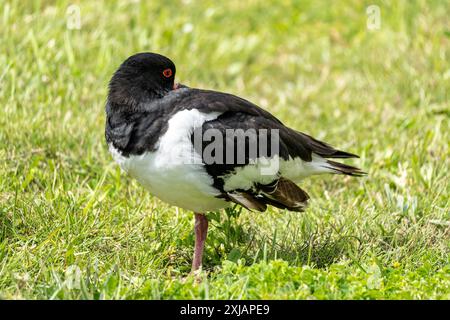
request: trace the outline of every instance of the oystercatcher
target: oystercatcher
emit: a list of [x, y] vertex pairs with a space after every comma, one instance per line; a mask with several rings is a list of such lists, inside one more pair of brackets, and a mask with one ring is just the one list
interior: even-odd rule
[[330, 160], [334, 158], [357, 158], [355, 154], [338, 150], [310, 136], [287, 127], [270, 113], [246, 100], [231, 94], [188, 87], [175, 82], [176, 69], [174, 63], [166, 57], [155, 53], [138, 53], [125, 60], [111, 78], [106, 106], [106, 140], [113, 157], [123, 170], [136, 179], [153, 195], [168, 203], [195, 212], [195, 243], [192, 270], [196, 271], [201, 267], [203, 250], [208, 228], [207, 212], [222, 209], [236, 203], [250, 210], [265, 211], [268, 205], [293, 211], [304, 211], [310, 196], [295, 183], [308, 176], [325, 173], [333, 173], [357, 176], [365, 174], [360, 169]]

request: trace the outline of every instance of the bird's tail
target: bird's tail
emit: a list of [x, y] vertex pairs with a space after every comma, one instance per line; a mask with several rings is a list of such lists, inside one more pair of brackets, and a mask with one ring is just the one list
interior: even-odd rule
[[356, 167], [355, 167], [341, 163], [330, 160], [326, 160], [327, 166], [327, 168], [333, 170], [335, 173], [347, 175], [360, 177], [366, 175], [367, 173]]

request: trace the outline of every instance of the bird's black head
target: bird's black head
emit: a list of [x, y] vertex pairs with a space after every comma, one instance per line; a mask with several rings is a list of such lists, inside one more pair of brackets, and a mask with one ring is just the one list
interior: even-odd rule
[[174, 89], [174, 82], [176, 69], [174, 63], [166, 57], [155, 53], [138, 53], [125, 60], [114, 74], [109, 84], [109, 89], [108, 100], [113, 103], [135, 106], [141, 102], [145, 102], [154, 99], [160, 98], [170, 91]]

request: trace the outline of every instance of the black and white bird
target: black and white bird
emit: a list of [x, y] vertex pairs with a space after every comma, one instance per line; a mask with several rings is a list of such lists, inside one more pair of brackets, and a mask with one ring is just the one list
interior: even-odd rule
[[[359, 156], [336, 149], [308, 135], [289, 128], [271, 114], [251, 102], [231, 94], [207, 90], [191, 88], [175, 83], [176, 68], [173, 62], [166, 57], [155, 53], [139, 53], [130, 57], [123, 62], [110, 80], [106, 109], [106, 140], [113, 157], [123, 170], [145, 187], [151, 194], [172, 205], [193, 211], [195, 215], [195, 244], [192, 270], [196, 271], [201, 267], [203, 251], [209, 223], [204, 213], [225, 208], [236, 203], [250, 210], [265, 211], [268, 205], [294, 211], [304, 211], [310, 196], [295, 184], [311, 175], [331, 173], [359, 176], [365, 174], [360, 169], [330, 160], [336, 158], [353, 158]], [[196, 132], [204, 133], [211, 129], [216, 133], [222, 133], [225, 138], [220, 141], [224, 158], [230, 161], [212, 161], [204, 155], [210, 141], [201, 135], [200, 148], [194, 141]], [[268, 133], [269, 138], [276, 135], [276, 149], [266, 156], [259, 145], [262, 133]], [[244, 153], [236, 147], [229, 148], [227, 143], [238, 141], [240, 134], [229, 137], [228, 132], [251, 132], [243, 139]], [[262, 166], [277, 160], [276, 170], [263, 170]], [[249, 154], [252, 144], [258, 144], [257, 154]]]

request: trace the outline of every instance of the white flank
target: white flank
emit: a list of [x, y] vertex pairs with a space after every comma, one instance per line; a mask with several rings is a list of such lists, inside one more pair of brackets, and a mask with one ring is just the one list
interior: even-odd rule
[[329, 166], [324, 158], [312, 152], [312, 161], [310, 162], [304, 161], [299, 157], [285, 161], [284, 160], [280, 161], [280, 169], [281, 175], [293, 181], [294, 182], [298, 182], [307, 177], [314, 175], [322, 174], [327, 173], [335, 173], [335, 171], [329, 168]]
[[191, 136], [195, 128], [201, 127], [204, 122], [212, 120], [218, 117], [221, 113], [202, 113], [195, 109], [179, 111], [169, 120], [167, 132], [159, 139], [156, 152], [147, 152], [141, 155], [132, 155], [128, 157], [123, 156], [110, 145], [110, 150], [114, 158], [124, 171], [139, 181], [151, 194], [172, 205], [196, 212], [214, 211], [229, 206], [227, 202], [215, 197], [220, 193], [213, 186], [213, 180], [207, 173], [201, 161], [200, 155], [194, 152], [192, 148]]
[[[224, 191], [230, 191], [238, 189], [241, 190], [247, 190], [253, 188], [255, 183], [265, 184], [269, 184], [279, 177], [279, 159], [277, 155], [269, 160], [265, 158], [259, 158], [255, 160], [255, 163], [249, 164], [245, 166], [235, 168], [235, 171], [223, 177], [224, 181]], [[266, 170], [269, 168], [274, 168], [277, 170]]]
[[[313, 153], [311, 162], [304, 161], [298, 157], [287, 160], [279, 159], [279, 171], [268, 174], [264, 170], [266, 163], [257, 160], [255, 164], [251, 164], [237, 168], [235, 172], [231, 173], [224, 177], [224, 190], [227, 191], [238, 189], [246, 190], [252, 188], [255, 183], [268, 184], [272, 182], [280, 176], [282, 176], [294, 182], [299, 182], [303, 179], [312, 175], [327, 173], [334, 173], [335, 171], [326, 167], [327, 166], [326, 159], [323, 158]], [[277, 162], [279, 158], [273, 157], [271, 161]]]

